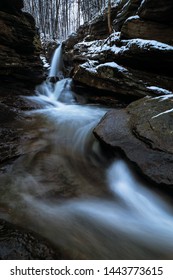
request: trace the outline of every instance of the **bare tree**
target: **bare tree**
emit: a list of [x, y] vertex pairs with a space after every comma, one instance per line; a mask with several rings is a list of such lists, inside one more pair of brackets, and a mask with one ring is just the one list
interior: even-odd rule
[[[58, 39], [65, 39], [71, 32], [76, 30], [84, 21], [89, 21], [95, 16], [102, 11], [103, 8], [109, 3], [108, 16], [108, 24], [109, 32], [111, 32], [110, 16], [111, 6], [111, 1], [105, 0], [25, 0], [25, 10], [31, 13], [34, 17], [37, 25], [39, 29], [43, 36], [49, 38], [49, 39], [53, 38]], [[115, 2], [118, 0], [114, 0]]]

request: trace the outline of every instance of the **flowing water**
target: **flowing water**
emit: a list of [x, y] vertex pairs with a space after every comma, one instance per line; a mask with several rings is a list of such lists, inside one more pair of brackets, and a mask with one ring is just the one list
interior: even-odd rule
[[[121, 160], [110, 160], [95, 138], [92, 133], [93, 129], [108, 110], [97, 106], [80, 105], [76, 104], [71, 87], [72, 80], [64, 79], [54, 84], [46, 82], [37, 88], [35, 97], [30, 98], [32, 102], [38, 103], [41, 108], [27, 113], [24, 125], [26, 135], [28, 139], [20, 148], [24, 154], [15, 163], [8, 173], [1, 176], [0, 189], [1, 218], [34, 231], [47, 238], [51, 243], [70, 252], [71, 258], [98, 259], [173, 259], [173, 211], [161, 198], [136, 179], [125, 162]], [[53, 67], [59, 65], [53, 61]]]

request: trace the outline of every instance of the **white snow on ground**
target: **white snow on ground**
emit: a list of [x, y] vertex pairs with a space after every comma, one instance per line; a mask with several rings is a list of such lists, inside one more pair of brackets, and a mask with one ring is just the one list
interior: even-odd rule
[[132, 16], [126, 19], [128, 20], [124, 21], [127, 22], [133, 19], [137, 19], [141, 18], [137, 15], [133, 15], [135, 16]]
[[152, 119], [156, 118], [164, 114], [166, 114], [172, 112], [173, 112], [173, 108], [171, 109], [170, 109], [166, 111], [162, 112], [157, 115], [152, 117]]
[[47, 62], [46, 58], [42, 55], [40, 55], [40, 59], [42, 60], [43, 66], [44, 68], [49, 69], [50, 68], [50, 64]]
[[[158, 87], [154, 86], [148, 86], [150, 87], [146, 87], [149, 89], [155, 92], [155, 93], [169, 95], [173, 94], [171, 91]], [[161, 97], [157, 97], [155, 98], [159, 98]]]
[[[115, 55], [122, 54], [123, 54], [124, 50], [125, 52], [131, 49], [132, 45], [134, 47], [136, 46], [140, 51], [155, 50], [160, 52], [169, 51], [173, 52], [173, 46], [166, 44], [153, 40], [135, 39], [125, 40], [121, 41], [125, 44], [123, 46], [119, 47], [116, 46], [116, 41], [118, 41], [120, 36], [120, 32], [114, 32], [114, 33], [110, 35], [107, 39], [102, 40], [88, 41], [83, 41], [75, 45], [74, 49], [79, 49], [84, 52], [88, 52], [85, 54], [89, 57], [100, 54], [100, 53], [109, 52], [109, 51]], [[134, 16], [135, 19], [138, 16]]]
[[153, 49], [161, 51], [165, 51], [165, 50], [169, 51], [173, 51], [173, 46], [153, 40], [136, 39], [132, 39], [130, 40], [123, 40], [124, 43], [126, 43], [128, 44], [123, 47], [122, 46], [122, 50], [126, 50], [130, 49], [131, 46], [134, 45], [138, 46], [139, 48], [144, 50], [149, 48], [150, 49], [152, 50]]
[[98, 61], [96, 61], [88, 60], [88, 61], [82, 64], [81, 67], [86, 68], [88, 72], [93, 73], [97, 73], [97, 71], [100, 67], [101, 68], [105, 66], [109, 66], [108, 67], [116, 69], [120, 72], [127, 72], [129, 71], [125, 68], [121, 66], [114, 62], [108, 62], [103, 64], [99, 64], [98, 66]]
[[88, 72], [93, 73], [97, 73], [95, 66], [96, 62], [98, 65], [98, 61], [96, 61], [88, 60], [88, 61], [80, 65], [80, 67], [87, 69]]
[[105, 66], [109, 66], [109, 67], [118, 69], [120, 72], [127, 72], [129, 71], [125, 68], [121, 66], [114, 62], [106, 62], [108, 63], [100, 64], [95, 68], [98, 69]]
[[152, 99], [161, 99], [158, 101], [163, 101], [168, 99], [173, 98], [173, 93], [170, 93], [172, 94], [157, 96], [159, 97], [155, 97]]
[[88, 50], [87, 51], [90, 55], [93, 54], [99, 54], [102, 52], [107, 51], [111, 51], [115, 53], [117, 53], [122, 49], [118, 47], [116, 47], [114, 42], [120, 38], [120, 32], [114, 32], [107, 38], [102, 40], [88, 41], [84, 41], [77, 43], [74, 47], [74, 49], [79, 49], [84, 51]]
[[145, 1], [146, 0], [142, 0], [141, 4], [140, 5], [138, 10], [142, 7]]

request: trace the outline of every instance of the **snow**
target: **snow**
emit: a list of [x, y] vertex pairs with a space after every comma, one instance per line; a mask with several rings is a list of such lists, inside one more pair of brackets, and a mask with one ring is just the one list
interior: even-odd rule
[[95, 68], [98, 69], [102, 67], [107, 66], [113, 68], [114, 68], [121, 72], [127, 72], [129, 71], [125, 68], [121, 66], [114, 62], [106, 62], [108, 63], [100, 64]]
[[126, 19], [128, 20], [124, 21], [127, 22], [133, 19], [137, 19], [141, 18], [137, 15], [133, 15], [135, 16], [132, 16]]
[[171, 91], [158, 87], [154, 86], [151, 86], [147, 87], [147, 88], [159, 94], [162, 94], [169, 95], [173, 94]]
[[152, 119], [156, 118], [164, 114], [166, 114], [172, 112], [173, 112], [173, 108], [171, 109], [170, 109], [166, 111], [162, 112], [157, 115], [152, 117]]
[[49, 69], [50, 68], [50, 64], [47, 62], [46, 58], [42, 55], [40, 55], [40, 59], [42, 60], [43, 66], [44, 68]]
[[140, 48], [145, 50], [146, 49], [152, 49], [150, 50], [155, 49], [161, 51], [165, 51], [165, 50], [169, 51], [173, 51], [173, 46], [153, 40], [147, 40], [136, 38], [138, 39], [124, 40], [122, 41], [125, 43], [127, 43], [127, 45], [125, 45], [122, 49], [122, 50], [126, 50], [131, 49], [129, 48], [133, 45], [137, 45]]
[[172, 98], [173, 98], [173, 93], [167, 95], [163, 95], [158, 97], [152, 98], [155, 99], [160, 99], [160, 101], [164, 101], [169, 99]]
[[142, 7], [145, 1], [146, 0], [142, 0], [141, 4], [140, 5], [138, 10]]
[[88, 60], [88, 61], [82, 64], [81, 66], [82, 68], [86, 68], [88, 72], [92, 73], [96, 73], [97, 72], [95, 66], [97, 63], [98, 65], [98, 61], [90, 60]]
[[74, 47], [74, 49], [78, 50], [78, 49], [82, 52], [87, 52], [89, 57], [92, 54], [99, 54], [104, 52], [109, 51], [116, 53], [117, 53], [122, 49], [120, 48], [115, 46], [115, 41], [120, 39], [120, 32], [113, 32], [108, 38], [101, 40], [88, 41], [84, 41], [77, 43]]

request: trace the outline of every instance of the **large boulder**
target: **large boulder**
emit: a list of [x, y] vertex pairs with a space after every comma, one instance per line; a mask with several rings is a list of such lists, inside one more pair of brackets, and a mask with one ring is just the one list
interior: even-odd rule
[[112, 110], [103, 118], [94, 131], [95, 136], [103, 143], [115, 152], [118, 152], [125, 157], [147, 178], [161, 186], [166, 185], [172, 190], [173, 186], [173, 175], [172, 171], [173, 167], [173, 159], [172, 136], [173, 127], [172, 123], [173, 115], [173, 111], [172, 107], [173, 101], [173, 95], [169, 95], [166, 97], [164, 96], [156, 98], [152, 98], [146, 97], [132, 103], [124, 110]]
[[129, 65], [134, 68], [141, 70], [146, 70], [150, 72], [163, 74], [165, 75], [172, 76], [173, 72], [173, 46], [166, 44], [153, 40], [136, 39], [133, 39], [129, 40], [125, 40], [122, 42], [124, 45], [118, 53], [117, 57], [118, 61], [120, 61], [124, 64]]
[[[103, 91], [113, 99], [127, 99], [132, 100], [143, 97], [147, 95], [151, 96], [155, 96], [172, 93], [173, 87], [173, 80], [170, 76], [173, 70], [172, 66], [173, 52], [173, 47], [153, 40], [144, 40], [140, 39], [124, 40], [122, 42], [118, 42], [118, 36], [112, 41], [103, 45], [102, 41], [84, 42], [77, 44], [74, 48], [74, 63], [76, 63], [73, 73], [73, 77], [77, 89], [81, 87], [81, 85], [93, 88], [89, 90], [90, 94], [94, 91], [93, 89], [101, 90], [100, 94], [97, 92], [96, 94], [103, 96]], [[114, 46], [114, 42], [117, 42], [119, 47]], [[81, 64], [82, 60], [87, 62]], [[104, 62], [106, 57], [108, 62]]]
[[171, 0], [144, 0], [142, 2], [138, 12], [141, 18], [148, 20], [165, 23], [173, 23], [173, 16], [172, 18], [173, 12], [173, 1]]
[[132, 16], [134, 17], [130, 17], [125, 21], [121, 30], [121, 39], [129, 39], [138, 38], [150, 40], [154, 40], [168, 44], [173, 45], [173, 29], [170, 25], [142, 19], [138, 16]]

